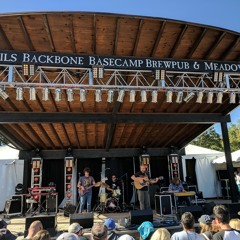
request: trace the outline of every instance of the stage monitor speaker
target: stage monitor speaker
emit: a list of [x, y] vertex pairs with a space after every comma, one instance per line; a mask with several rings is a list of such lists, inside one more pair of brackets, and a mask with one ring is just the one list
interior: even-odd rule
[[64, 208], [64, 215], [65, 217], [69, 217], [70, 214], [74, 214], [75, 212], [75, 206], [71, 204], [67, 204]]
[[140, 225], [142, 222], [147, 221], [153, 222], [153, 211], [150, 209], [146, 209], [148, 210], [134, 210], [129, 212], [129, 217], [131, 225], [132, 224]]
[[22, 214], [22, 203], [21, 199], [9, 199], [11, 200], [7, 200], [5, 203], [5, 212], [7, 215]]
[[216, 205], [215, 202], [212, 201], [204, 205], [203, 212], [204, 210], [204, 214], [211, 215], [213, 214], [213, 209]]
[[51, 215], [43, 216], [39, 215], [41, 216], [26, 217], [25, 226], [25, 237], [27, 234], [27, 232], [32, 222], [37, 221], [41, 221], [42, 225], [43, 225], [43, 229], [48, 230], [51, 236], [53, 237], [56, 233], [55, 228], [56, 230], [57, 224], [57, 216], [55, 215]]
[[178, 212], [179, 218], [180, 220], [183, 213], [184, 214], [186, 212], [191, 212], [194, 217], [196, 222], [197, 222], [199, 218], [200, 218], [203, 213], [203, 211], [202, 207], [197, 205], [192, 205], [194, 206], [188, 206], [179, 208]]
[[57, 202], [58, 198], [57, 200], [57, 195], [50, 195], [46, 197], [46, 208], [47, 212], [52, 212], [52, 213], [56, 212], [57, 214]]
[[83, 214], [75, 213], [74, 214], [70, 214], [70, 224], [77, 222], [78, 223], [82, 226], [84, 227], [82, 228], [92, 228], [93, 224], [93, 213], [87, 213]]
[[240, 203], [228, 203], [230, 204], [225, 204], [225, 205], [229, 210], [230, 215], [230, 219], [237, 218], [239, 218], [240, 220], [240, 215], [237, 213], [240, 213]]

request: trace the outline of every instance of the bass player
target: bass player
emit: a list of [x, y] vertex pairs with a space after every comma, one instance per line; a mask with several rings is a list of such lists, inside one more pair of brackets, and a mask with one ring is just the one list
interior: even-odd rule
[[83, 169], [84, 176], [80, 177], [78, 184], [80, 199], [80, 204], [79, 213], [82, 213], [83, 210], [86, 202], [87, 200], [87, 212], [90, 212], [91, 210], [92, 192], [92, 186], [93, 188], [96, 184], [94, 179], [91, 175], [90, 177], [90, 168], [87, 167]]
[[[147, 171], [147, 166], [145, 165], [140, 165], [140, 171], [131, 176], [131, 178], [134, 182], [135, 187], [138, 189], [137, 191], [139, 203], [140, 203], [140, 210], [150, 209], [150, 198], [148, 186], [150, 184], [157, 183], [159, 179], [158, 178], [152, 179], [149, 178], [149, 175]], [[140, 188], [136, 187], [136, 185], [142, 186]]]

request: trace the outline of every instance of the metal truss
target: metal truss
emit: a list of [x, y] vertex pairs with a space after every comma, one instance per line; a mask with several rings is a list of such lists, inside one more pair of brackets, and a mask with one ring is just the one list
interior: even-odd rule
[[33, 87], [40, 88], [46, 87], [50, 89], [55, 88], [60, 88], [64, 89], [68, 88], [77, 89], [83, 88], [90, 89], [96, 89], [109, 90], [107, 89], [143, 90], [141, 89], [152, 91], [152, 90], [165, 91], [170, 90], [174, 91], [195, 92], [200, 91], [207, 92], [211, 91], [216, 92], [222, 91], [223, 92], [233, 92], [240, 93], [240, 73], [224, 73], [224, 78], [220, 81], [214, 81], [213, 73], [201, 72], [181, 72], [167, 71], [164, 79], [160, 80], [156, 80], [153, 71], [145, 70], [104, 69], [104, 78], [101, 79], [92, 77], [92, 69], [88, 68], [74, 68], [52, 67], [43, 67], [39, 66], [36, 71], [34, 76], [24, 76], [22, 66], [0, 65], [0, 87], [5, 88], [3, 89], [20, 87], [27, 88]]

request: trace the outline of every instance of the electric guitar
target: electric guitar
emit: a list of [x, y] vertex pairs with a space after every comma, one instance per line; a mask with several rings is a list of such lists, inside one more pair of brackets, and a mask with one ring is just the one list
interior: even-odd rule
[[[137, 177], [135, 181], [134, 180], [134, 185], [136, 189], [139, 189], [137, 190], [144, 188], [142, 187], [148, 186], [151, 182], [151, 181], [156, 179], [157, 178], [152, 179], [148, 179], [148, 177], [140, 178], [142, 177]], [[157, 177], [161, 180], [164, 178], [161, 176]], [[140, 179], [144, 181], [143, 182], [139, 182]]]
[[79, 187], [78, 186], [79, 190], [78, 191], [80, 196], [84, 196], [87, 192], [89, 192], [92, 187], [100, 187], [103, 182], [109, 179], [107, 178], [106, 178], [102, 179], [102, 180], [98, 182], [93, 185], [87, 186], [89, 187], [84, 187], [83, 189]]

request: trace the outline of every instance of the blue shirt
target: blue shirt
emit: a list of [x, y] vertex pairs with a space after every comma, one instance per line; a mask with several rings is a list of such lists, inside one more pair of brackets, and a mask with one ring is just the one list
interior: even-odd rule
[[183, 184], [176, 185], [170, 184], [168, 190], [168, 191], [172, 191], [183, 192], [184, 190], [183, 186], [181, 185]]

